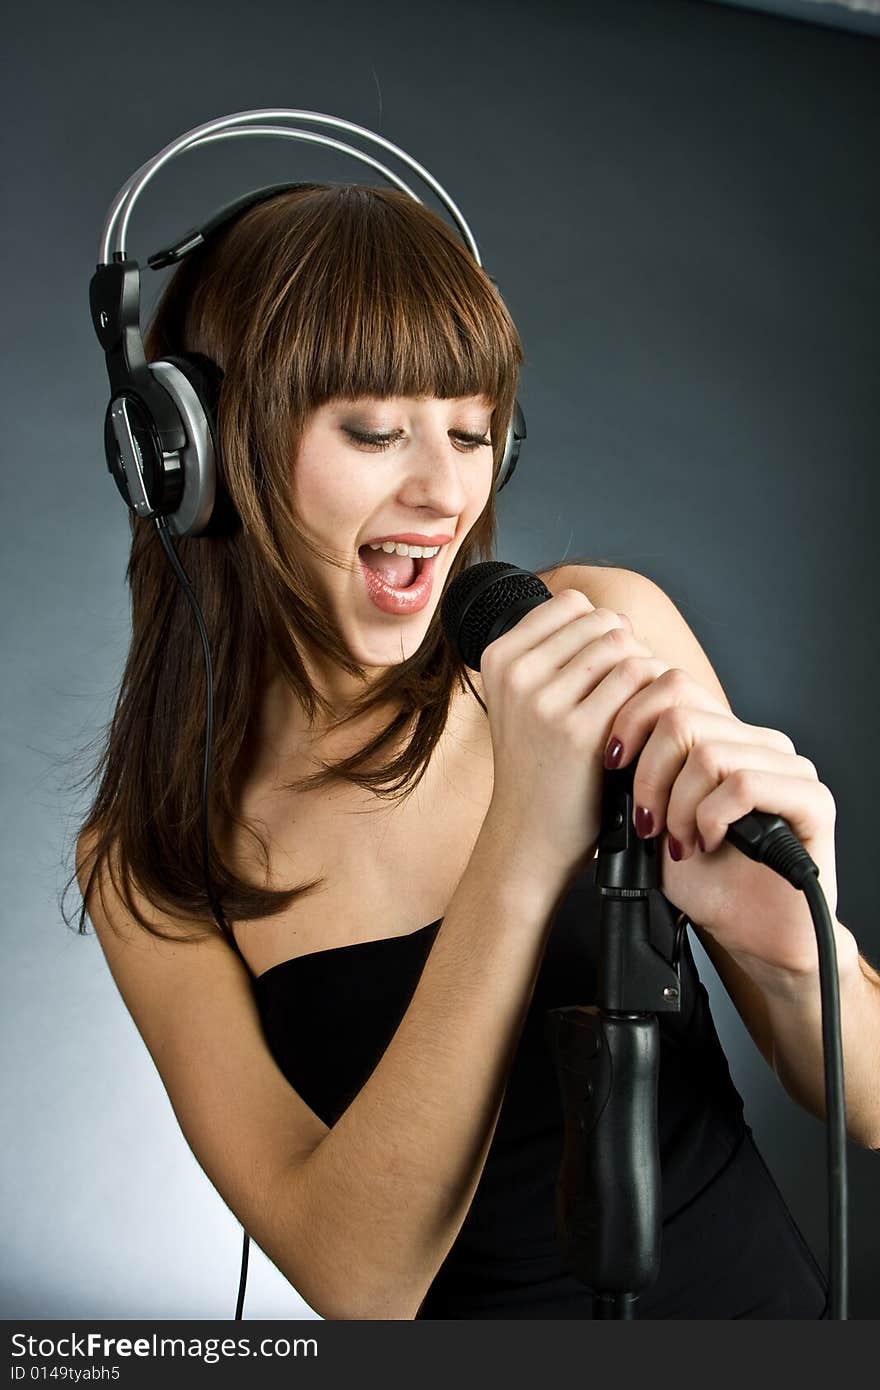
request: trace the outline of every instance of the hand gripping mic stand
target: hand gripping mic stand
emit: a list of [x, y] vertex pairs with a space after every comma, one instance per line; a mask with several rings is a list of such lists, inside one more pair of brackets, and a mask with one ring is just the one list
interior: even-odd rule
[[658, 1012], [678, 1012], [681, 992], [678, 959], [672, 965], [651, 941], [648, 891], [659, 888], [656, 839], [639, 839], [633, 825], [633, 767], [605, 772], [595, 881], [600, 897], [597, 997], [595, 1006], [570, 1006], [547, 1011], [545, 1032], [553, 1046], [565, 1117], [564, 1149], [556, 1189], [556, 1227], [560, 1247], [571, 1273], [594, 1291], [593, 1317], [631, 1319], [639, 1293], [656, 1280], [660, 1267], [661, 1189], [657, 1120], [659, 1053]]

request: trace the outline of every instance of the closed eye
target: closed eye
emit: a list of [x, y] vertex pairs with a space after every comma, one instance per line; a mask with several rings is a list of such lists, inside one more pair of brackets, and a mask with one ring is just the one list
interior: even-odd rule
[[[402, 438], [402, 433], [397, 432], [389, 434], [369, 433], [355, 431], [347, 427], [343, 427], [346, 434], [359, 445], [363, 447], [379, 450], [387, 449], [393, 443]], [[487, 436], [459, 431], [449, 431], [449, 437], [467, 451], [471, 451], [481, 447], [490, 447], [492, 440]]]

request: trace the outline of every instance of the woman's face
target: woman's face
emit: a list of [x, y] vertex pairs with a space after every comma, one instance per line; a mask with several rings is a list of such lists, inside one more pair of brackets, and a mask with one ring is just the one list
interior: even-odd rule
[[[349, 568], [344, 570], [306, 554], [306, 563], [334, 611], [354, 658], [364, 666], [385, 668], [410, 657], [418, 650], [440, 598], [448, 572], [467, 535], [485, 508], [492, 483], [493, 455], [489, 434], [491, 407], [482, 396], [459, 398], [412, 397], [335, 399], [316, 409], [307, 422], [292, 474], [295, 512], [309, 537], [339, 557]], [[432, 580], [427, 603], [419, 604], [421, 583], [416, 579], [411, 596], [374, 601], [370, 595], [378, 586], [367, 581], [357, 552], [368, 542], [411, 534], [445, 540], [432, 563]]]

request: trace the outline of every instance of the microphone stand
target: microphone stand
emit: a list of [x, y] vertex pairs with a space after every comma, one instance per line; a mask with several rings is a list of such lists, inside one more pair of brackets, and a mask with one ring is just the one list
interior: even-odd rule
[[633, 767], [605, 771], [596, 873], [600, 902], [597, 1004], [547, 1010], [545, 1029], [554, 1051], [565, 1116], [564, 1150], [556, 1187], [556, 1235], [570, 1272], [594, 1291], [593, 1316], [597, 1319], [633, 1319], [639, 1293], [657, 1279], [660, 1263], [661, 1227], [661, 1186], [657, 1118], [659, 1035], [657, 1013], [679, 1012], [681, 990], [678, 958], [672, 965], [651, 941], [648, 891], [659, 888], [656, 839], [639, 839], [633, 826]]

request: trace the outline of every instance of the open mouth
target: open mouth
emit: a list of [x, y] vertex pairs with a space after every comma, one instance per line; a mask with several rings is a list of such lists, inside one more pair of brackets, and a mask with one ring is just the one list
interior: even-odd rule
[[378, 566], [367, 562], [361, 552], [359, 556], [361, 572], [365, 582], [367, 596], [376, 607], [392, 616], [406, 616], [419, 612], [429, 603], [433, 589], [434, 569], [438, 556], [421, 557], [397, 556], [382, 552], [369, 552], [373, 561], [379, 553], [384, 555]]
[[416, 586], [429, 560], [436, 557], [415, 557], [399, 555], [395, 552], [387, 552], [381, 549], [372, 551], [368, 543], [359, 548], [358, 554], [362, 565], [390, 588], [402, 592]]

